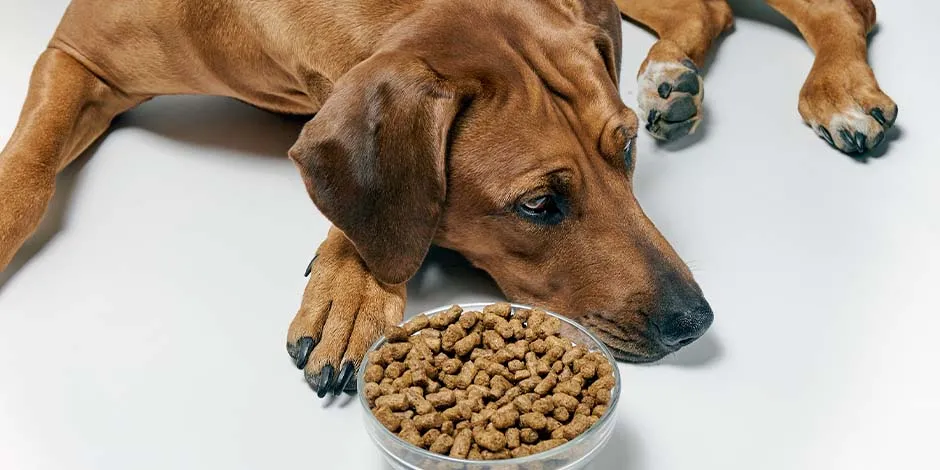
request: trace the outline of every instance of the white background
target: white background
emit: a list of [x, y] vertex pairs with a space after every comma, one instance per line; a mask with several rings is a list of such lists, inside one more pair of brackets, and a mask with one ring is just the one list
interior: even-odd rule
[[[723, 41], [706, 79], [707, 120], [697, 138], [662, 147], [645, 134], [640, 138], [636, 186], [639, 200], [696, 274], [717, 315], [714, 326], [702, 340], [655, 366], [620, 365], [625, 383], [616, 433], [595, 468], [656, 469], [786, 469], [935, 468], [940, 414], [940, 310], [935, 292], [940, 275], [938, 91], [938, 7], [932, 1], [879, 1], [880, 27], [871, 44], [871, 59], [882, 86], [900, 105], [900, 120], [883, 157], [860, 164], [830, 149], [799, 121], [797, 94], [813, 57], [800, 38], [764, 6], [746, 7], [762, 20], [738, 19], [737, 30]], [[300, 125], [222, 98], [160, 98], [120, 118], [108, 137], [61, 177], [51, 215], [0, 279], [0, 469], [136, 469], [385, 468], [361, 426], [359, 405], [346, 399], [327, 405], [316, 399], [284, 352], [285, 335], [305, 283], [303, 269], [328, 229], [284, 155]], [[25, 94], [32, 64], [48, 40], [66, 4], [65, 0], [6, 1], [0, 7], [0, 143], [8, 140]], [[452, 255], [436, 253], [410, 287], [408, 313], [451, 302], [496, 298], [492, 284]], [[635, 71], [654, 39], [634, 25], [625, 24], [623, 98], [631, 107], [635, 102]]]

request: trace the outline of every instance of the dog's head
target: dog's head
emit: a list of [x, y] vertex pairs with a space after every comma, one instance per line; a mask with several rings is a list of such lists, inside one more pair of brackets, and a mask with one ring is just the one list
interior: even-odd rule
[[620, 101], [618, 90], [620, 27], [617, 9], [581, 13], [597, 17], [595, 22], [576, 21], [547, 6], [548, 12], [536, 12], [545, 24], [536, 32], [525, 18], [532, 12], [491, 14], [485, 27], [468, 16], [443, 23], [432, 15], [419, 21], [423, 35], [405, 34], [343, 76], [318, 115], [305, 127], [291, 154], [317, 207], [352, 241], [372, 273], [385, 283], [404, 283], [418, 270], [432, 242], [456, 250], [491, 275], [510, 299], [545, 307], [581, 320], [614, 350], [620, 359], [640, 362], [658, 359], [700, 337], [712, 322], [712, 312], [688, 269], [642, 211], [632, 191], [637, 116]]

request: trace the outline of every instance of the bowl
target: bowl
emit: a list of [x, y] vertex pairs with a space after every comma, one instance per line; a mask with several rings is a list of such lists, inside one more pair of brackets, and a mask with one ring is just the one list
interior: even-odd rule
[[[615, 427], [621, 380], [618, 367], [613, 368], [615, 383], [606, 413], [589, 429], [565, 444], [540, 453], [518, 458], [486, 461], [461, 459], [433, 453], [404, 441], [384, 427], [373, 414], [363, 392], [365, 388], [364, 373], [368, 365], [368, 354], [359, 368], [357, 379], [357, 390], [369, 436], [391, 467], [397, 470], [503, 470], [529, 469], [550, 470], [571, 470], [584, 468], [593, 460], [608, 441]], [[560, 320], [562, 325], [559, 336], [569, 339], [591, 351], [599, 351], [612, 364], [616, 364], [614, 357], [603, 343], [583, 327], [571, 320], [546, 310], [547, 314]], [[480, 311], [494, 302], [457, 304], [463, 309]], [[447, 311], [452, 305], [447, 305], [422, 313], [429, 316]], [[369, 353], [381, 348], [386, 342], [384, 336], [370, 348]], [[512, 304], [513, 311], [533, 308], [525, 305]]]

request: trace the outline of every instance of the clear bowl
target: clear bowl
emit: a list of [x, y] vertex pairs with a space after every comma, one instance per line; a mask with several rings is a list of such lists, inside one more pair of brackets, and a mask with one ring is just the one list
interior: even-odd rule
[[[357, 374], [357, 388], [367, 430], [372, 440], [391, 467], [397, 470], [502, 470], [528, 469], [549, 470], [569, 470], [585, 468], [593, 460], [608, 441], [615, 427], [617, 406], [621, 387], [621, 380], [618, 368], [614, 366], [615, 383], [606, 413], [588, 430], [565, 444], [541, 453], [519, 458], [485, 461], [460, 459], [433, 453], [404, 441], [384, 427], [374, 416], [362, 391], [365, 387], [364, 372], [368, 365], [368, 353]], [[612, 364], [616, 364], [614, 357], [602, 342], [583, 327], [569, 319], [551, 312], [545, 312], [563, 322], [559, 335], [587, 348], [602, 353]], [[457, 304], [466, 311], [471, 310], [479, 311], [494, 302]], [[446, 311], [452, 305], [447, 305], [423, 313], [430, 316]], [[386, 343], [384, 336], [369, 349], [370, 354]], [[533, 308], [525, 305], [512, 304], [513, 310]]]

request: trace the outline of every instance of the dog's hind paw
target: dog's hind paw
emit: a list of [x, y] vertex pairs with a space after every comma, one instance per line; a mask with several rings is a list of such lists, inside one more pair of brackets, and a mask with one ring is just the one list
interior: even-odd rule
[[307, 382], [320, 398], [356, 391], [356, 371], [369, 347], [384, 333], [387, 326], [397, 324], [402, 320], [405, 302], [405, 285], [390, 286], [380, 283], [368, 271], [352, 245], [342, 234], [334, 230], [320, 248], [318, 255], [308, 268], [309, 280], [300, 309], [289, 327], [287, 349], [294, 364], [303, 371]]
[[638, 78], [638, 102], [640, 113], [646, 120], [646, 128], [653, 137], [662, 140], [673, 140], [695, 132], [702, 120], [703, 82], [701, 74], [693, 62], [679, 53], [674, 54], [677, 58], [673, 60], [662, 61], [653, 59], [663, 54], [653, 54], [659, 49], [672, 49], [667, 45], [656, 44], [649, 58], [645, 63]]

